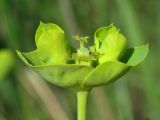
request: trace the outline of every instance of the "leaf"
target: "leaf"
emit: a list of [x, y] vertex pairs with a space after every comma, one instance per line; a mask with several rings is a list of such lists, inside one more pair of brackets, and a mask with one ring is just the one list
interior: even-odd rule
[[115, 80], [119, 78], [128, 72], [131, 67], [131, 66], [128, 65], [117, 61], [109, 61], [104, 63], [103, 63], [96, 67], [86, 78], [83, 82], [82, 85], [84, 87], [91, 87], [96, 86], [105, 85], [109, 83], [114, 81]]
[[58, 64], [42, 65], [36, 65], [36, 66], [31, 64], [21, 52], [17, 51], [18, 56], [20, 57], [22, 61], [26, 63], [26, 64], [36, 71], [46, 80], [56, 85], [63, 87], [69, 87], [73, 86], [76, 87], [80, 86], [82, 80], [86, 79], [84, 78], [94, 69], [90, 66], [81, 65], [71, 64]]
[[129, 48], [128, 51], [127, 49], [125, 53], [120, 60], [122, 62], [126, 63], [126, 64], [131, 66], [135, 66], [142, 62], [144, 60], [148, 53], [148, 43], [147, 45], [137, 46], [139, 47]]
[[26, 53], [22, 53], [29, 62], [33, 65], [41, 65], [46, 64], [44, 65], [53, 64], [66, 63], [68, 59], [67, 59], [69, 56], [69, 49], [68, 44], [65, 37], [64, 32], [60, 27], [55, 24], [49, 23], [45, 24], [41, 22], [36, 32], [35, 38], [37, 49], [31, 52]]
[[107, 27], [103, 27], [97, 30], [94, 35], [96, 50], [100, 55], [99, 62], [100, 64], [108, 61], [114, 60], [118, 60], [119, 58], [123, 53], [126, 49], [127, 44], [126, 39], [121, 33], [120, 34], [118, 29], [117, 31], [117, 28], [113, 25], [111, 25]]
[[64, 87], [72, 87], [76, 88], [76, 87], [78, 88], [79, 87], [81, 83], [85, 78], [93, 69], [92, 67], [80, 65], [71, 64], [69, 65], [55, 65], [51, 66], [39, 67], [34, 68], [40, 75], [48, 81], [59, 86]]
[[147, 45], [143, 45], [141, 46], [128, 49], [122, 57], [120, 62], [116, 61], [109, 61], [101, 64], [94, 69], [86, 78], [83, 82], [82, 86], [87, 87], [91, 87], [96, 86], [105, 85], [109, 83], [114, 81], [119, 78], [125, 74], [133, 67], [137, 65], [144, 60], [148, 53], [148, 43]]

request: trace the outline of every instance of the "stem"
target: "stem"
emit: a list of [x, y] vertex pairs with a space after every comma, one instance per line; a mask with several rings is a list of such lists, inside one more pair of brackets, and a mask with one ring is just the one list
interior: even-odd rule
[[78, 118], [77, 116], [78, 120], [86, 120], [86, 109], [87, 101], [88, 91], [78, 91], [77, 94], [77, 104], [78, 116], [77, 114]]

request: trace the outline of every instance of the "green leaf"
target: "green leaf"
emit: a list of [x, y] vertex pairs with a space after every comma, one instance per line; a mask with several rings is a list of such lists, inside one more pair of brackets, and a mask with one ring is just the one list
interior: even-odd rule
[[148, 53], [148, 43], [147, 45], [137, 46], [139, 47], [130, 48], [127, 50], [126, 50], [125, 54], [121, 57], [120, 61], [126, 63], [126, 64], [131, 66], [135, 66], [142, 62], [144, 60]]
[[66, 63], [68, 59], [69, 55], [69, 49], [67, 41], [65, 37], [64, 32], [60, 27], [55, 24], [49, 23], [45, 24], [41, 22], [36, 32], [35, 38], [37, 49], [35, 51], [26, 53], [22, 53], [29, 62], [33, 65], [44, 65], [53, 64]]
[[34, 68], [40, 75], [48, 81], [56, 85], [63, 87], [72, 87], [76, 88], [76, 87], [78, 88], [87, 75], [93, 70], [93, 68], [88, 66], [72, 64], [68, 65], [67, 64], [65, 65], [53, 65], [49, 66], [39, 67]]
[[117, 61], [110, 61], [103, 63], [98, 66], [87, 76], [85, 80], [84, 80], [82, 85], [85, 87], [92, 87], [96, 86], [105, 85], [109, 83], [114, 81], [115, 80], [119, 78], [128, 72], [131, 67], [131, 66], [128, 65]]
[[15, 63], [15, 59], [11, 51], [7, 49], [2, 49], [4, 50], [0, 50], [0, 80], [4, 79], [5, 76], [6, 78], [6, 76], [14, 65]]
[[141, 46], [128, 49], [122, 57], [120, 61], [121, 62], [115, 61], [110, 61], [103, 63], [98, 66], [87, 76], [82, 85], [85, 87], [90, 87], [104, 85], [114, 81], [122, 76], [128, 72], [132, 67], [137, 65], [144, 60], [148, 53], [148, 43], [147, 45], [143, 45]]
[[18, 51], [17, 52], [18, 56], [22, 59], [21, 60], [33, 69], [38, 72], [39, 76], [40, 75], [46, 80], [58, 86], [65, 87], [69, 87], [73, 86], [76, 87], [80, 86], [82, 80], [86, 79], [84, 78], [94, 69], [90, 66], [81, 65], [71, 64], [61, 64], [43, 65], [36, 65], [36, 66], [31, 64], [30, 61], [27, 60], [26, 56], [24, 56], [24, 54]]
[[113, 25], [111, 25], [107, 27], [103, 27], [97, 30], [94, 35], [96, 50], [99, 54], [100, 55], [99, 62], [100, 64], [108, 61], [114, 60], [118, 60], [119, 58], [123, 53], [126, 49], [127, 44], [126, 39], [121, 33], [120, 34], [118, 29], [117, 31], [117, 28]]

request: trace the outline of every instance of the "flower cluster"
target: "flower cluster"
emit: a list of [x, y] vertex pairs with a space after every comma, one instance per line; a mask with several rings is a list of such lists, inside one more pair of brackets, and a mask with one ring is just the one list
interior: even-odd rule
[[64, 31], [56, 24], [50, 23], [45, 24], [41, 22], [36, 32], [35, 38], [35, 42], [37, 47], [37, 49], [31, 52], [21, 52], [17, 51], [18, 55], [22, 60], [25, 63], [30, 67], [36, 71], [46, 80], [56, 85], [64, 87], [71, 87], [79, 89], [89, 89], [95, 86], [105, 85], [117, 79], [125, 74], [133, 67], [137, 65], [142, 61], [143, 61], [146, 56], [148, 52], [148, 45], [143, 45], [138, 47], [130, 48], [127, 47], [127, 41], [126, 39], [113, 24], [107, 27], [102, 27], [95, 32], [94, 37], [94, 44], [91, 46], [84, 46], [89, 40], [88, 36], [84, 37], [74, 36], [74, 38], [80, 42], [80, 48], [78, 48], [76, 52], [72, 48], [66, 38]]

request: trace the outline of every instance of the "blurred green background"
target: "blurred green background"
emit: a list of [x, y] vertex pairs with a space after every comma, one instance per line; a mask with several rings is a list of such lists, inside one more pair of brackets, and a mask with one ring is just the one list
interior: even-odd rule
[[87, 119], [90, 120], [160, 120], [160, 62], [160, 0], [0, 0], [0, 120], [76, 120], [76, 95], [74, 90], [60, 88], [44, 81], [39, 76], [29, 69], [25, 67], [17, 57], [15, 50], [18, 49], [22, 51], [29, 51], [35, 49], [34, 39], [34, 35], [40, 21], [56, 23], [62, 27], [71, 43], [77, 45], [76, 41], [73, 41], [71, 36], [78, 34], [83, 35], [89, 35], [93, 40], [93, 35], [96, 30], [97, 29], [102, 26], [107, 26], [113, 22], [127, 38], [129, 42], [130, 46], [134, 46], [149, 43], [150, 47], [149, 54], [143, 63], [134, 69], [124, 77], [114, 83], [104, 87], [99, 87], [92, 90], [89, 97], [87, 113]]

